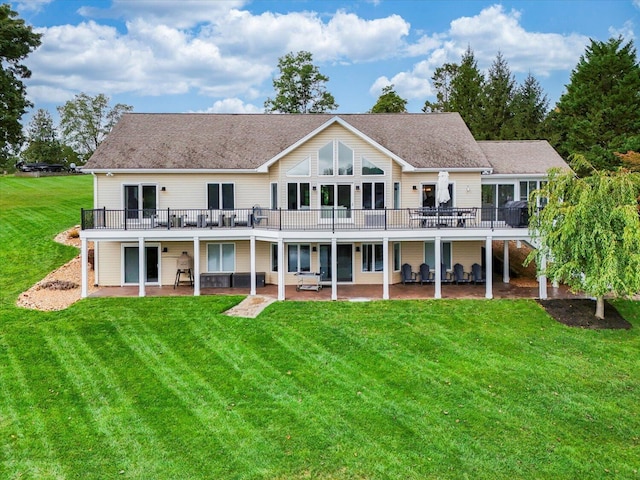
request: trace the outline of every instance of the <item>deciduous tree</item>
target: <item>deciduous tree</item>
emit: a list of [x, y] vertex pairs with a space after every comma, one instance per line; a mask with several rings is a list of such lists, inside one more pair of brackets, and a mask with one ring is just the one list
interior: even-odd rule
[[312, 53], [305, 51], [301, 51], [296, 54], [289, 53], [279, 59], [278, 66], [280, 74], [273, 79], [273, 86], [276, 93], [275, 98], [268, 98], [264, 104], [266, 112], [292, 113], [322, 113], [329, 112], [338, 108], [333, 96], [326, 90], [326, 83], [330, 80], [326, 75], [321, 74], [317, 66], [312, 64]]
[[540, 266], [542, 258], [549, 258], [545, 274], [552, 280], [565, 283], [574, 291], [581, 291], [597, 298], [595, 317], [604, 318], [604, 296], [610, 294], [617, 296], [629, 296], [640, 292], [640, 222], [637, 199], [640, 194], [640, 174], [623, 171], [596, 171], [583, 156], [576, 155], [572, 164], [575, 169], [590, 170], [591, 175], [579, 177], [572, 171], [550, 170], [548, 184], [532, 194], [539, 199], [546, 198], [545, 209], [531, 211], [530, 227], [531, 233], [539, 242], [539, 248], [530, 255], [529, 259], [536, 257]]
[[459, 66], [454, 63], [445, 63], [444, 65], [436, 68], [432, 77], [433, 86], [436, 91], [436, 102], [432, 102], [426, 101], [422, 111], [426, 113], [433, 112], [451, 112], [450, 101], [453, 79], [458, 75]]
[[63, 139], [78, 155], [82, 162], [86, 162], [123, 114], [132, 110], [132, 106], [119, 103], [109, 108], [109, 98], [102, 93], [92, 97], [84, 93], [80, 93], [57, 109], [60, 115], [60, 128]]
[[383, 87], [382, 93], [369, 113], [406, 113], [406, 108], [407, 100], [404, 99], [397, 94], [394, 89], [394, 84]]
[[550, 126], [557, 150], [566, 158], [571, 154], [583, 154], [597, 169], [613, 169], [620, 165], [620, 161], [613, 153], [618, 152], [626, 152], [625, 146], [631, 141], [637, 144], [640, 140], [640, 67], [632, 41], [625, 43], [620, 37], [603, 42], [592, 40], [571, 75], [567, 90], [561, 97], [550, 117]]
[[32, 104], [26, 99], [26, 88], [22, 80], [31, 77], [31, 71], [21, 63], [28, 55], [40, 45], [41, 35], [33, 32], [32, 27], [26, 25], [24, 21], [17, 17], [17, 13], [11, 9], [9, 4], [1, 4], [0, 9], [0, 147], [0, 160], [5, 160], [10, 150], [15, 150], [23, 140], [22, 127], [19, 120]]

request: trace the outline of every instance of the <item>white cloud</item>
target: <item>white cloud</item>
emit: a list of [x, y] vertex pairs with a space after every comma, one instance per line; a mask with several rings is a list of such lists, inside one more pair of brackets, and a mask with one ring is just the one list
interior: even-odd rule
[[350, 62], [372, 61], [396, 55], [399, 49], [404, 46], [404, 37], [408, 36], [410, 25], [398, 15], [392, 15], [381, 19], [365, 20], [353, 14], [339, 10], [325, 23], [317, 12], [292, 12], [285, 15], [266, 12], [260, 15], [253, 15], [247, 11], [231, 10], [224, 18], [212, 25], [209, 34], [216, 38], [216, 42], [224, 51], [235, 52], [242, 50], [247, 55], [259, 58], [284, 52], [306, 50], [314, 53], [314, 61], [339, 61], [345, 59]]
[[633, 0], [633, 4], [638, 8], [640, 9], [640, 0]]
[[252, 104], [246, 103], [237, 98], [229, 98], [215, 102], [212, 106], [205, 110], [197, 113], [247, 113], [251, 114], [258, 113], [264, 113], [264, 107], [260, 108]]
[[[631, 40], [635, 39], [634, 26], [633, 22], [629, 20], [625, 22], [621, 28], [615, 28], [610, 26], [609, 31], [610, 36], [616, 38], [620, 36], [623, 37], [624, 41], [627, 42]], [[640, 0], [637, 0], [639, 7], [640, 5]]]
[[542, 77], [548, 76], [554, 71], [570, 70], [576, 63], [589, 41], [587, 36], [576, 34], [566, 35], [526, 31], [520, 24], [521, 13], [515, 10], [507, 12], [499, 4], [483, 9], [478, 15], [471, 17], [462, 17], [452, 21], [448, 31], [420, 38], [417, 42], [407, 47], [406, 51], [408, 55], [424, 55], [428, 57], [414, 65], [411, 70], [397, 73], [390, 79], [381, 76], [372, 85], [369, 93], [376, 94], [384, 84], [393, 83], [405, 98], [424, 98], [433, 94], [430, 85], [430, 79], [435, 68], [447, 62], [459, 62], [462, 54], [470, 44], [480, 69], [487, 69], [495, 59], [498, 52], [501, 52], [513, 72], [529, 72]]
[[564, 70], [572, 68], [588, 43], [588, 37], [577, 34], [564, 35], [553, 33], [528, 32], [520, 24], [520, 12], [513, 10], [507, 13], [501, 5], [495, 5], [484, 9], [475, 17], [462, 17], [451, 22], [448, 36], [459, 51], [470, 45], [481, 68], [487, 68], [495, 58], [496, 54], [500, 51], [508, 62], [511, 70], [515, 72], [531, 72], [535, 74], [545, 76], [556, 70]]
[[432, 73], [432, 70], [428, 61], [423, 61], [414, 65], [413, 70], [406, 72], [399, 72], [390, 79], [385, 76], [382, 76], [375, 80], [369, 91], [372, 96], [378, 97], [384, 87], [393, 84], [395, 90], [401, 97], [409, 100], [418, 99], [424, 99], [432, 94], [431, 85], [429, 79]]
[[22, 0], [17, 3], [17, 9], [23, 11], [28, 11], [37, 12], [41, 10], [45, 6], [54, 0]]
[[183, 29], [195, 26], [201, 23], [209, 23], [233, 8], [239, 8], [248, 2], [244, 0], [183, 0], [179, 1], [137, 0], [113, 0], [111, 6], [106, 9], [82, 6], [77, 12], [88, 18], [123, 18], [127, 20], [143, 19], [150, 24], [160, 24]]
[[[141, 95], [181, 94], [194, 90], [207, 95], [222, 96], [236, 95], [250, 89], [271, 76], [271, 66], [253, 62], [249, 59], [233, 56], [223, 57], [215, 44], [189, 35], [185, 32], [162, 25], [156, 26], [140, 21], [130, 23], [128, 35], [122, 35], [113, 27], [101, 25], [91, 21], [76, 26], [66, 25], [37, 30], [44, 34], [42, 46], [30, 55], [27, 62], [34, 74], [30, 82], [30, 95], [37, 99], [51, 101], [38, 96], [48, 92], [64, 90], [75, 93], [82, 91], [89, 93], [107, 92], [111, 93], [134, 92]], [[49, 88], [33, 88], [37, 86]]]

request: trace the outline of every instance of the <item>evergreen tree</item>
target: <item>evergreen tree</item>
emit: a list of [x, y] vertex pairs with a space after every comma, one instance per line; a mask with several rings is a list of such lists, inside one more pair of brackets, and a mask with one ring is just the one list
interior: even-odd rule
[[555, 110], [550, 114], [550, 128], [554, 145], [566, 159], [570, 154], [583, 154], [597, 169], [612, 169], [620, 165], [620, 160], [614, 152], [626, 153], [625, 147], [630, 144], [638, 144], [640, 140], [640, 67], [632, 40], [623, 45], [623, 39], [621, 37], [603, 42], [592, 40], [571, 75], [567, 90], [561, 97]]
[[452, 77], [449, 99], [449, 109], [454, 112], [458, 112], [472, 132], [475, 136], [482, 120], [482, 115], [483, 103], [481, 98], [484, 85], [484, 77], [479, 70], [471, 47], [468, 47], [461, 59], [461, 62], [456, 75]]
[[522, 84], [516, 90], [511, 106], [512, 116], [510, 121], [505, 127], [503, 131], [504, 135], [504, 139], [514, 139], [519, 140], [543, 138], [543, 125], [547, 114], [549, 101], [541, 86], [537, 80], [529, 73]]
[[515, 79], [510, 70], [506, 61], [499, 51], [496, 58], [489, 69], [488, 78], [484, 86], [483, 93], [483, 109], [482, 120], [476, 131], [476, 138], [484, 140], [501, 140], [507, 138], [509, 134], [509, 125], [513, 117], [512, 104], [514, 99], [515, 89]]
[[404, 99], [397, 94], [394, 89], [394, 84], [383, 87], [382, 93], [375, 104], [370, 111], [370, 113], [406, 113], [406, 108], [407, 100]]
[[58, 164], [66, 162], [63, 156], [63, 148], [59, 141], [52, 117], [48, 111], [43, 109], [38, 109], [30, 121], [27, 131], [27, 141], [28, 145], [21, 155], [25, 162]]
[[301, 51], [296, 54], [289, 53], [279, 59], [278, 66], [281, 75], [273, 79], [273, 86], [276, 93], [275, 98], [267, 98], [264, 104], [266, 112], [295, 113], [322, 113], [329, 112], [338, 108], [333, 96], [326, 89], [325, 84], [329, 81], [328, 77], [320, 73], [318, 68], [312, 62], [312, 53], [305, 51]]
[[39, 46], [41, 35], [33, 32], [32, 27], [26, 25], [22, 19], [17, 18], [17, 13], [11, 9], [9, 4], [1, 4], [0, 10], [0, 162], [4, 163], [10, 150], [15, 150], [21, 143], [23, 139], [22, 128], [20, 121], [21, 117], [32, 104], [26, 98], [26, 87], [21, 80], [31, 77], [31, 71], [20, 62]]

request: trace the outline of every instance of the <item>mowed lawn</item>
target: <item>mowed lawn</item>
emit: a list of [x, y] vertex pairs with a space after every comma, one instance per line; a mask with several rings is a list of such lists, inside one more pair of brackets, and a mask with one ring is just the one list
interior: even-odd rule
[[567, 328], [553, 321], [532, 301], [424, 301], [275, 303], [256, 319], [231, 318], [222, 314], [243, 297], [87, 299], [62, 312], [36, 312], [14, 307], [18, 294], [77, 253], [75, 249], [54, 244], [53, 235], [79, 222], [79, 207], [91, 207], [91, 177], [32, 179], [0, 178], [0, 478], [269, 479], [562, 479], [640, 478], [640, 304], [618, 300], [615, 305], [635, 327], [628, 331], [593, 331]]

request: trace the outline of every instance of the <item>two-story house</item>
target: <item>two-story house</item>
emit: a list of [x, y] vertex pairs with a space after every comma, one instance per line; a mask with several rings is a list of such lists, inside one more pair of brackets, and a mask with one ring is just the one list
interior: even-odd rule
[[[195, 296], [202, 288], [246, 283], [253, 295], [263, 282], [278, 285], [278, 299], [285, 299], [285, 286], [300, 284], [301, 272], [317, 273], [317, 280], [337, 298], [338, 284], [381, 284], [384, 298], [389, 298], [389, 285], [408, 280], [405, 269], [411, 268], [414, 280], [434, 283], [436, 299], [441, 296], [441, 283], [448, 280], [456, 263], [467, 273], [481, 266], [486, 282], [486, 298], [492, 298], [492, 241], [530, 241], [525, 200], [545, 179], [548, 168], [568, 166], [546, 141], [477, 142], [457, 113], [434, 114], [315, 114], [311, 115], [243, 114], [125, 114], [83, 169], [94, 176], [94, 206], [82, 212], [82, 295], [87, 296], [88, 242], [94, 242], [95, 282], [101, 286], [137, 285], [142, 297], [147, 285], [173, 285], [183, 251], [191, 258]], [[547, 284], [542, 278], [540, 294], [544, 298]]]

